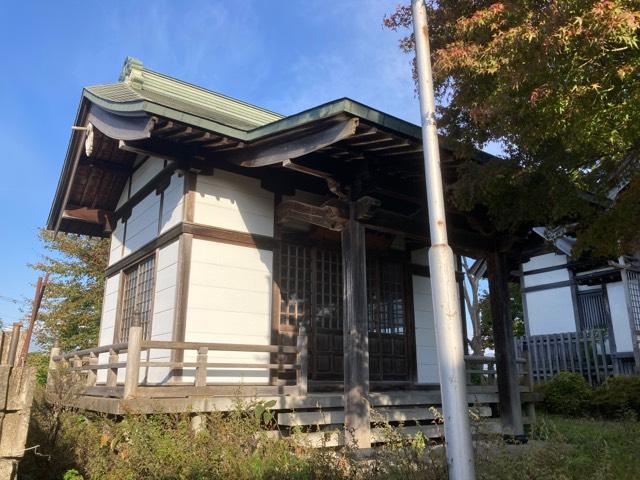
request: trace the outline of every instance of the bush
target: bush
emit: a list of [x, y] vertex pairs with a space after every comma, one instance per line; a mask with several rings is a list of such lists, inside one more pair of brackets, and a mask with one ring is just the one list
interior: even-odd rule
[[636, 416], [640, 416], [640, 377], [631, 377], [619, 376], [610, 378], [595, 390], [592, 401], [592, 405], [594, 413], [601, 416], [609, 418], [615, 418], [625, 416], [630, 413]]
[[541, 386], [540, 389], [544, 396], [543, 403], [544, 408], [550, 413], [568, 416], [580, 416], [587, 412], [593, 395], [593, 390], [580, 374], [569, 372], [561, 372]]

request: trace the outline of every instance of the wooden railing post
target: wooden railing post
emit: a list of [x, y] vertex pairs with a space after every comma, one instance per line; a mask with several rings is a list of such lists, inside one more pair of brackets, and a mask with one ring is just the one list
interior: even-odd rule
[[15, 322], [13, 325], [9, 350], [7, 361], [7, 364], [11, 366], [15, 365], [16, 361], [16, 357], [19, 346], [20, 338], [20, 331], [23, 324], [19, 322]]
[[297, 359], [296, 382], [299, 396], [306, 396], [308, 391], [308, 337], [305, 323], [300, 321], [297, 340]]
[[136, 392], [139, 380], [140, 368], [140, 359], [143, 333], [142, 328], [138, 322], [136, 322], [129, 328], [129, 334], [127, 350], [127, 359], [125, 373], [125, 377], [123, 397], [124, 399], [133, 398]]
[[[91, 387], [95, 386], [97, 379], [97, 369], [89, 369], [87, 372], [86, 382], [85, 383], [87, 387]], [[98, 365], [98, 356], [94, 353], [90, 353], [89, 358], [89, 366], [92, 367]]]
[[73, 372], [72, 377], [74, 385], [75, 384], [79, 384], [82, 373], [81, 369], [83, 365], [83, 362], [81, 357], [77, 355], [73, 356], [72, 365], [74, 369], [71, 371]]
[[57, 358], [61, 353], [61, 349], [58, 345], [57, 339], [50, 351], [49, 369], [47, 379], [46, 389], [48, 393], [53, 393], [55, 385], [56, 379], [56, 371], [59, 367], [59, 362]]
[[[106, 387], [114, 387], [117, 385], [117, 381], [118, 367], [113, 367], [108, 369], [106, 383]], [[119, 354], [113, 349], [109, 349], [109, 358], [108, 362], [112, 365], [118, 363], [119, 359]]]
[[207, 382], [207, 374], [208, 352], [208, 347], [199, 347], [197, 355], [197, 363], [195, 379], [195, 387], [202, 387], [206, 386]]

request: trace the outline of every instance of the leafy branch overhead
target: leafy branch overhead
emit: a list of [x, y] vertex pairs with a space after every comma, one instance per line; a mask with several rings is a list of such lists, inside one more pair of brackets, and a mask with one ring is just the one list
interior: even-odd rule
[[[579, 248], [599, 254], [616, 254], [633, 251], [639, 247], [640, 207], [640, 177], [638, 166], [640, 151], [640, 12], [637, 1], [613, 0], [519, 1], [508, 2], [441, 0], [427, 0], [435, 87], [439, 105], [439, 124], [443, 134], [462, 141], [464, 146], [484, 146], [490, 142], [499, 142], [506, 153], [505, 160], [482, 165], [466, 163], [453, 193], [455, 201], [468, 208], [477, 203], [484, 204], [499, 230], [511, 231], [523, 224], [554, 225], [581, 220], [577, 231]], [[411, 29], [411, 11], [409, 6], [400, 6], [384, 19], [385, 26], [392, 29]], [[413, 36], [408, 35], [400, 41], [401, 51], [413, 54]]]

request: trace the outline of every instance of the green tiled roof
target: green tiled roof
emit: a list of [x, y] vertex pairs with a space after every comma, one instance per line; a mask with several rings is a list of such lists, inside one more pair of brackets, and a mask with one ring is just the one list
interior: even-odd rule
[[183, 114], [184, 120], [194, 124], [193, 117], [245, 132], [278, 120], [283, 116], [255, 106], [144, 68], [141, 62], [130, 57], [126, 61], [118, 83], [86, 87], [85, 92], [89, 98], [105, 107], [116, 106], [119, 111], [128, 110], [132, 111], [145, 110], [154, 112], [161, 115], [168, 112], [162, 110], [172, 111], [175, 115], [166, 115], [172, 118]]

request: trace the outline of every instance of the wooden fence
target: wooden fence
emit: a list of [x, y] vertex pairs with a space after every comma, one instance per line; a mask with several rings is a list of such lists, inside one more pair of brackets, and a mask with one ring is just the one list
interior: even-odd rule
[[603, 330], [595, 330], [520, 337], [515, 339], [516, 348], [519, 357], [529, 355], [532, 379], [536, 383], [544, 382], [560, 372], [566, 371], [580, 373], [592, 385], [598, 385], [605, 381], [607, 377], [620, 373], [619, 368], [619, 360], [612, 354], [607, 332]]

